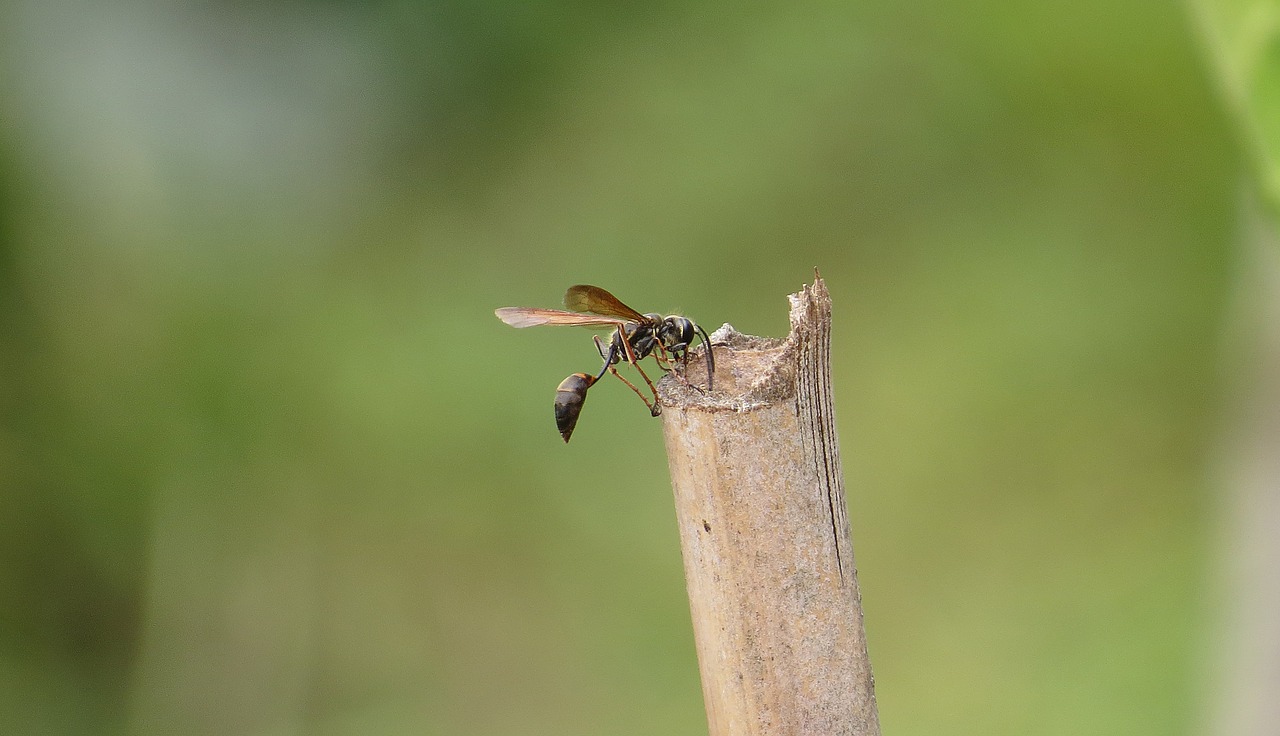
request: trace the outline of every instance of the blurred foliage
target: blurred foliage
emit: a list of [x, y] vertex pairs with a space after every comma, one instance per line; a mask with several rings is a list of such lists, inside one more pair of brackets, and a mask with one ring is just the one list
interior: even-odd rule
[[1280, 5], [1272, 0], [1193, 0], [1190, 4], [1227, 108], [1233, 117], [1233, 123], [1273, 216], [1280, 212]]
[[[1215, 504], [1207, 470], [1218, 423], [1221, 315], [1230, 287], [1238, 159], [1188, 17], [1168, 3], [715, 4], [295, 3], [16, 2], [0, 10], [0, 724], [11, 733], [701, 734], [706, 731], [659, 428], [626, 390], [597, 389], [569, 447], [555, 433], [549, 404], [557, 381], [598, 361], [585, 333], [512, 331], [491, 316], [498, 305], [554, 306], [569, 283], [600, 283], [643, 310], [682, 311], [708, 325], [781, 335], [788, 294], [820, 267], [836, 302], [834, 370], [856, 552], [885, 733], [1184, 734], [1201, 718], [1196, 682], [1205, 641], [1207, 531]], [[1220, 65], [1265, 92], [1275, 55], [1241, 48], [1242, 60]], [[1265, 121], [1270, 97], [1259, 92], [1249, 108]]]

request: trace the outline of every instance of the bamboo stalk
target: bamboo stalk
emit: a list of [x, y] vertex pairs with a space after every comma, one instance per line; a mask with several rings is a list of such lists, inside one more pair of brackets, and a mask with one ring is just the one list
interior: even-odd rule
[[[670, 376], [659, 383], [665, 435], [710, 735], [878, 735], [880, 731], [845, 503], [830, 384], [829, 355], [831, 304], [824, 282], [815, 274], [814, 284], [791, 296], [791, 333], [785, 340], [744, 336], [727, 324], [715, 333], [715, 392], [703, 393]], [[684, 373], [693, 380], [706, 370], [699, 357]]]

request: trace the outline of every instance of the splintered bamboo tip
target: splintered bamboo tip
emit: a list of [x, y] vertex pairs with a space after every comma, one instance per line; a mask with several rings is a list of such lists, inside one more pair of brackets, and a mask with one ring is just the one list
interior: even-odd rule
[[[794, 398], [796, 382], [796, 350], [816, 331], [829, 328], [830, 301], [824, 280], [815, 275], [815, 283], [790, 296], [790, 332], [786, 338], [759, 337], [742, 333], [727, 322], [710, 335], [710, 344], [692, 352], [683, 382], [678, 376], [667, 375], [657, 386], [661, 403], [666, 406], [708, 410], [743, 411]], [[706, 391], [706, 352], [714, 348], [715, 364], [713, 391]]]

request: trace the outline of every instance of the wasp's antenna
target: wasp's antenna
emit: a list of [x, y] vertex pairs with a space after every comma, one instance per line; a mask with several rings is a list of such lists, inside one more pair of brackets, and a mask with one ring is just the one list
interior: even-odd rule
[[710, 393], [713, 389], [714, 357], [711, 341], [704, 328], [694, 322], [695, 328], [703, 339], [706, 351], [706, 358], [708, 369], [708, 385], [707, 389]]

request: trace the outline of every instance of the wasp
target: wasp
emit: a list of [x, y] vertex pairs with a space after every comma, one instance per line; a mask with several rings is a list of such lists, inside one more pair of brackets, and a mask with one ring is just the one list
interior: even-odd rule
[[[617, 377], [642, 399], [652, 416], [659, 416], [661, 411], [655, 386], [638, 362], [652, 354], [662, 371], [671, 371], [678, 362], [682, 370], [676, 374], [683, 380], [683, 369], [687, 367], [690, 347], [697, 336], [706, 344], [707, 366], [707, 391], [711, 390], [714, 367], [714, 360], [709, 337], [703, 328], [684, 316], [637, 312], [603, 288], [589, 285], [574, 285], [567, 290], [564, 297], [565, 310], [517, 307], [506, 307], [495, 310], [496, 316], [509, 325], [519, 328], [543, 325], [567, 325], [614, 328], [606, 342], [597, 335], [593, 339], [604, 363], [598, 373], [573, 373], [557, 386], [554, 408], [557, 427], [564, 441], [568, 442], [584, 405], [587, 392], [607, 371]], [[634, 384], [618, 372], [616, 366], [623, 361], [634, 366], [653, 396], [652, 401]]]

